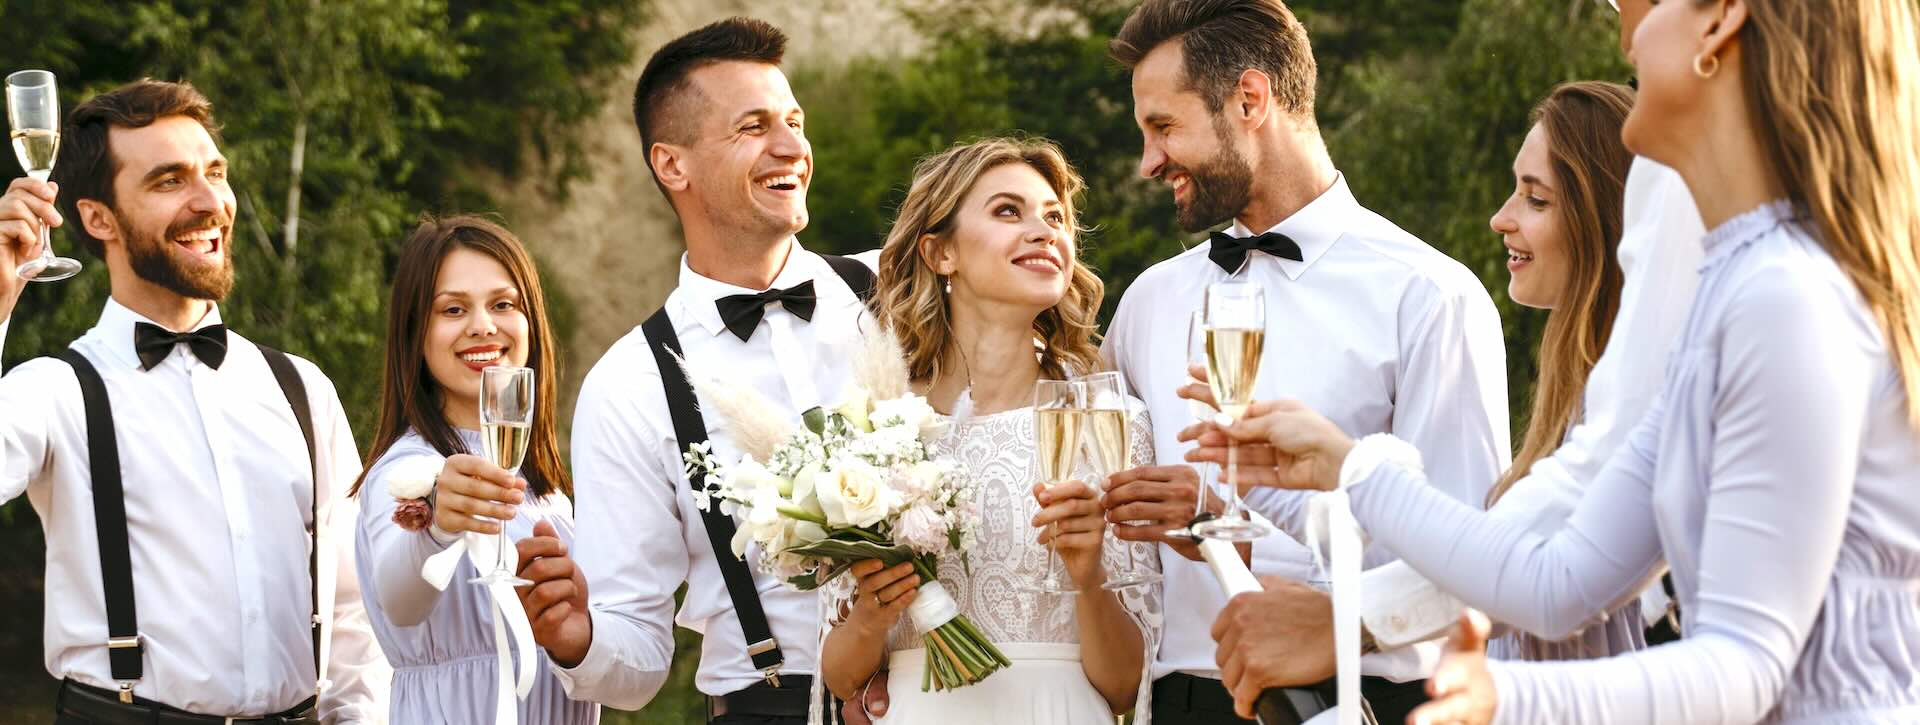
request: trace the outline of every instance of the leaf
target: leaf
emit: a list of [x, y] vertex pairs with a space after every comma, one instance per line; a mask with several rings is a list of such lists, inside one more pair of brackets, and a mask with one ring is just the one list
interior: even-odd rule
[[908, 547], [901, 545], [887, 545], [862, 541], [856, 542], [830, 538], [815, 543], [786, 548], [783, 552], [838, 562], [850, 562], [868, 559], [879, 559], [889, 566], [913, 559], [914, 553]]

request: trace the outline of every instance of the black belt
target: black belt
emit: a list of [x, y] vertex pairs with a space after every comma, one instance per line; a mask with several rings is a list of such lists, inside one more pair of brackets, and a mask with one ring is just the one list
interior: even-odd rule
[[726, 715], [741, 715], [765, 717], [808, 717], [811, 698], [812, 676], [784, 674], [779, 677], [781, 685], [777, 687], [763, 681], [729, 694], [708, 697], [708, 716], [709, 720]]
[[93, 725], [198, 725], [211, 723], [261, 725], [319, 725], [320, 721], [315, 712], [316, 699], [312, 697], [285, 711], [260, 717], [239, 718], [196, 714], [136, 696], [131, 704], [120, 702], [120, 692], [85, 685], [69, 680], [63, 680], [57, 697], [56, 712], [62, 716], [80, 719]]

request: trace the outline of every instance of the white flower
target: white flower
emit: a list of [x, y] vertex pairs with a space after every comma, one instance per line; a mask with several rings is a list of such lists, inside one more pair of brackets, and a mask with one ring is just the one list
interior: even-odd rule
[[827, 533], [824, 528], [814, 523], [807, 521], [794, 520], [789, 534], [793, 545], [807, 545], [817, 543], [827, 538]]
[[818, 494], [817, 483], [821, 474], [821, 467], [817, 464], [810, 464], [799, 472], [793, 479], [791, 494], [792, 505], [796, 508], [806, 511], [812, 514], [824, 516], [824, 510]]
[[944, 426], [939, 420], [937, 414], [922, 396], [908, 395], [898, 398], [875, 402], [871, 419], [876, 428], [892, 426], [903, 426], [914, 433], [918, 439], [925, 440], [936, 436]]
[[782, 488], [791, 486], [750, 457], [744, 457], [739, 463], [728, 468], [726, 484], [729, 493], [738, 498], [756, 497], [761, 490], [771, 489], [777, 492]]
[[940, 492], [944, 468], [938, 464], [931, 461], [920, 461], [911, 465], [896, 467], [893, 481], [908, 501], [922, 501], [936, 498]]
[[405, 500], [423, 498], [433, 492], [436, 480], [445, 465], [445, 459], [438, 456], [419, 456], [396, 461], [387, 477], [388, 493], [396, 499]]
[[904, 544], [921, 553], [936, 554], [942, 551], [947, 545], [947, 525], [943, 517], [928, 506], [915, 506], [905, 509], [896, 519], [893, 534], [895, 541]]
[[885, 484], [878, 470], [862, 461], [856, 460], [837, 461], [834, 470], [825, 471], [814, 478], [814, 487], [824, 513], [830, 525], [837, 527], [869, 527], [885, 519], [900, 502], [900, 494], [890, 486]]

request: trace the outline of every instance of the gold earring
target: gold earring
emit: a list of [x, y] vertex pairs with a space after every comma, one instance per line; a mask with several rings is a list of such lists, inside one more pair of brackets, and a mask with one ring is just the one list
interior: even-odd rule
[[[1710, 79], [1716, 74], [1720, 68], [1720, 61], [1717, 55], [1706, 53], [1695, 57], [1693, 61], [1693, 70], [1701, 79]], [[1712, 62], [1710, 67], [1703, 66], [1703, 59], [1710, 59]]]

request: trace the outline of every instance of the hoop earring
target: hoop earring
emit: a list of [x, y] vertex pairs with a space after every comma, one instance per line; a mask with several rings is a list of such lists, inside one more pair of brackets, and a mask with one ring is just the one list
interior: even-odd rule
[[[1717, 55], [1709, 54], [1702, 54], [1694, 58], [1692, 67], [1697, 76], [1703, 79], [1709, 79], [1716, 75], [1720, 67], [1720, 61]], [[1710, 67], [1703, 67], [1703, 59], [1711, 59], [1712, 63]]]

